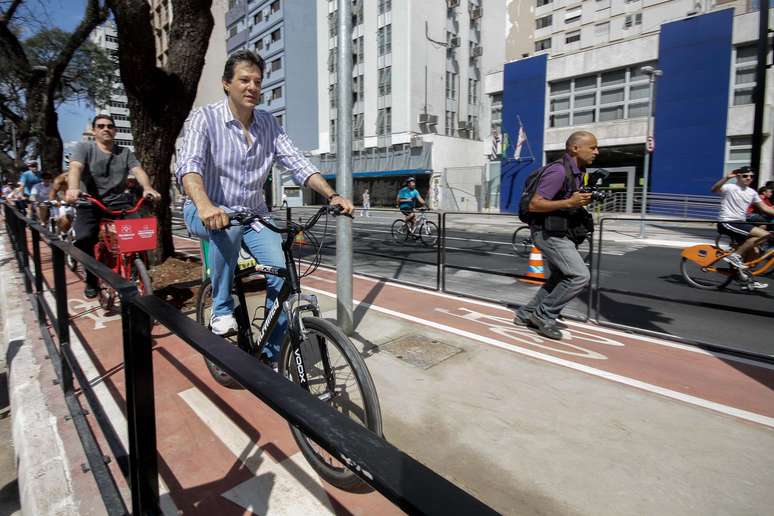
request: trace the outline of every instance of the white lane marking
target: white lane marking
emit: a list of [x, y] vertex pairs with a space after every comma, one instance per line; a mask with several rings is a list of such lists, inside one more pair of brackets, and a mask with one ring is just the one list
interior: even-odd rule
[[[127, 430], [127, 421], [112, 394], [103, 381], [103, 377], [93, 363], [82, 342], [74, 331], [70, 328], [70, 348], [87, 380], [93, 387], [93, 391], [99, 402], [105, 414], [113, 426], [118, 437], [128, 454], [129, 449]], [[171, 497], [168, 488], [159, 475], [159, 491], [162, 513], [166, 516], [178, 516], [178, 510]], [[56, 302], [50, 291], [45, 290], [44, 295], [49, 306], [56, 307]], [[131, 500], [125, 500], [126, 505], [131, 507]]]
[[[727, 361], [732, 361], [755, 366], [766, 369], [774, 370], [774, 365], [720, 352], [712, 352], [693, 346], [633, 333], [618, 330], [598, 325], [566, 319], [562, 320], [568, 325], [618, 336], [623, 336], [640, 341], [699, 354], [718, 358]], [[373, 283], [386, 282], [392, 287], [474, 305], [487, 307], [513, 314], [513, 310], [502, 305], [474, 299], [462, 298], [441, 292], [401, 284], [357, 274], [352, 275], [356, 278]], [[319, 269], [335, 272], [336, 268], [320, 264]], [[313, 279], [323, 279], [319, 276], [314, 275]]]
[[229, 450], [255, 476], [223, 493], [222, 496], [256, 514], [334, 514], [329, 499], [316, 474], [300, 452], [278, 463], [255, 443], [213, 403], [196, 388], [191, 388], [178, 394], [211, 431], [218, 437]]
[[[432, 321], [416, 317], [368, 303], [352, 300], [356, 305], [362, 304], [370, 309], [413, 322], [458, 335], [493, 346], [582, 372], [636, 388], [718, 412], [729, 415], [774, 428], [774, 418], [751, 412], [686, 394], [631, 378], [601, 370], [571, 361], [513, 345], [494, 339]], [[304, 287], [305, 289], [334, 298], [336, 294], [319, 289]]]

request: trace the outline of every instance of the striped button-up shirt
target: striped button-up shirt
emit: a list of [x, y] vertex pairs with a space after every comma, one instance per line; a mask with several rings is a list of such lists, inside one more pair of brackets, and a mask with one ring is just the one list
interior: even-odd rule
[[192, 111], [185, 124], [183, 145], [177, 160], [176, 175], [179, 182], [188, 172], [202, 175], [206, 193], [213, 204], [230, 209], [248, 209], [263, 214], [268, 212], [263, 192], [263, 188], [275, 160], [291, 173], [296, 183], [302, 186], [318, 170], [295, 146], [284, 130], [270, 113], [257, 109], [253, 110], [253, 121], [249, 128], [252, 141], [249, 145], [240, 123], [233, 115], [228, 106], [228, 100], [224, 100]]

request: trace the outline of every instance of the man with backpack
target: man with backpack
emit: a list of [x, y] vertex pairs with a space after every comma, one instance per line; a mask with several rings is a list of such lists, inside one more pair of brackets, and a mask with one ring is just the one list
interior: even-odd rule
[[585, 168], [591, 164], [599, 153], [596, 137], [588, 131], [576, 131], [569, 136], [565, 146], [566, 152], [562, 158], [532, 173], [526, 180], [520, 203], [520, 218], [529, 223], [533, 241], [540, 250], [550, 270], [550, 277], [528, 304], [522, 306], [515, 312], [514, 325], [533, 327], [536, 332], [547, 338], [561, 340], [562, 336], [561, 329], [564, 325], [556, 321], [564, 307], [583, 290], [590, 280], [590, 273], [577, 248], [593, 228], [589, 214], [583, 207], [592, 201], [592, 193], [582, 191]]

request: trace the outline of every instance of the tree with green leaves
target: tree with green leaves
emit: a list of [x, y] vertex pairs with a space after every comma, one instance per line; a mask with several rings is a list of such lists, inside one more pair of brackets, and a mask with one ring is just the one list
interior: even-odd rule
[[[93, 103], [106, 102], [113, 85], [112, 65], [109, 56], [87, 40], [94, 28], [105, 21], [109, 13], [108, 6], [97, 0], [87, 0], [83, 19], [71, 34], [56, 28], [43, 29], [26, 39], [21, 38], [23, 21], [18, 20], [19, 9], [25, 0], [13, 0], [3, 3], [8, 6], [0, 13], [0, 118], [13, 124], [19, 144], [15, 165], [18, 171], [23, 156], [30, 148], [41, 157], [43, 170], [57, 170], [61, 167], [63, 146], [58, 127], [57, 107], [68, 100], [87, 100]], [[5, 153], [5, 160], [0, 156], [0, 164], [8, 162], [11, 144], [6, 123], [2, 123], [3, 134], [0, 138], [0, 153]]]

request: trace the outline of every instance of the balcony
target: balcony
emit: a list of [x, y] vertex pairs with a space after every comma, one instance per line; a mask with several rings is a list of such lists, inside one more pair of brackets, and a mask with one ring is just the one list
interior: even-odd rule
[[285, 72], [284, 68], [277, 70], [273, 71], [269, 69], [269, 63], [267, 63], [267, 67], [263, 82], [262, 87], [266, 88], [271, 86], [285, 79]]
[[264, 12], [264, 16], [262, 20], [251, 27], [250, 36], [253, 37], [269, 30], [275, 25], [281, 21], [283, 17], [282, 14], [282, 8], [278, 11], [271, 13], [268, 5], [262, 8]]
[[229, 10], [226, 14], [225, 21], [226, 27], [229, 27], [242, 18], [247, 15], [247, 2], [244, 0], [236, 2], [233, 8]]
[[246, 44], [249, 31], [248, 29], [244, 29], [232, 37], [228, 38], [226, 46], [227, 48], [227, 52], [230, 53], [241, 46], [243, 46]]

